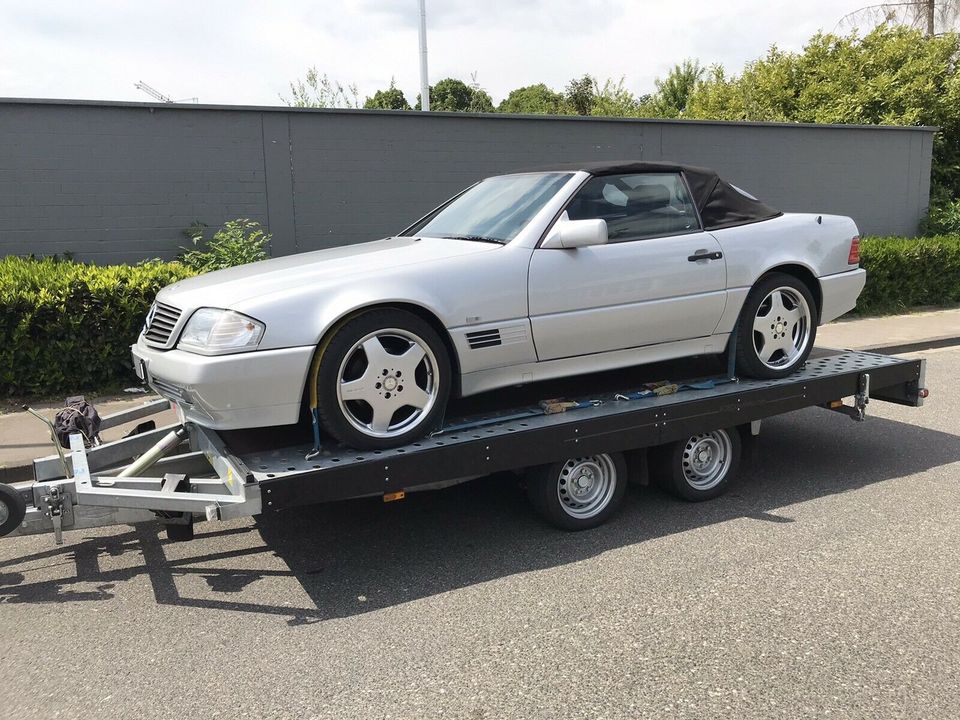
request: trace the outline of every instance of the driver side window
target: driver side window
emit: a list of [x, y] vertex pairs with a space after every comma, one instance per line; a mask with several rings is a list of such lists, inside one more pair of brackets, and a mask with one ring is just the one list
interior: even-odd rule
[[609, 242], [623, 242], [647, 238], [698, 232], [700, 228], [695, 209], [685, 184], [678, 173], [642, 173], [644, 174], [602, 176], [591, 179], [567, 205], [567, 215], [572, 220], [603, 218], [607, 222]]

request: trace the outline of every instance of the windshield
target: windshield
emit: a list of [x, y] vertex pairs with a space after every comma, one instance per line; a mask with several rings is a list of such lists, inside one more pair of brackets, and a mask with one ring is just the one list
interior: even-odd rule
[[484, 180], [466, 191], [460, 196], [404, 233], [408, 235], [506, 243], [513, 239], [572, 176], [568, 173], [537, 173], [495, 177]]

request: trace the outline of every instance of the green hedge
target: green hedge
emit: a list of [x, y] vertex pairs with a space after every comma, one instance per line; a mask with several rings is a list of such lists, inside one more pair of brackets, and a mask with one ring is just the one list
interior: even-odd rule
[[194, 273], [179, 263], [150, 262], [134, 266], [97, 266], [59, 260], [7, 257], [0, 260], [0, 395], [49, 395], [93, 390], [134, 380], [128, 346], [135, 342], [149, 307], [159, 289]]
[[960, 303], [960, 235], [945, 235], [919, 238], [885, 237], [866, 237], [861, 240], [861, 266], [867, 270], [867, 284], [857, 303], [856, 313], [862, 315], [890, 314], [921, 306], [942, 306]]

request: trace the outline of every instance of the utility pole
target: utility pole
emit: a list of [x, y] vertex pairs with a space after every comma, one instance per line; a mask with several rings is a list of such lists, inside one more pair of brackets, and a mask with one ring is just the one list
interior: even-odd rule
[[427, 57], [426, 20], [425, 4], [425, 0], [419, 0], [419, 34], [420, 58], [421, 110], [426, 111], [430, 110], [429, 84], [428, 80]]

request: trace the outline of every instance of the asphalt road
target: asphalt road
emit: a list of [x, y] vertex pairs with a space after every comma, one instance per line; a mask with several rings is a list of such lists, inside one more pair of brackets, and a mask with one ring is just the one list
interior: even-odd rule
[[195, 543], [169, 544], [150, 526], [67, 533], [67, 544], [57, 549], [47, 536], [0, 541], [0, 715], [5, 718], [545, 718], [956, 718], [960, 691], [960, 392], [960, 349], [927, 352], [931, 397], [921, 410], [873, 403], [864, 425], [815, 408], [768, 421], [730, 494], [707, 504], [687, 505], [650, 488], [631, 488], [626, 509], [602, 529], [576, 535], [554, 531], [531, 515], [514, 480], [503, 477], [393, 502], [360, 501], [276, 515], [267, 520], [199, 526]]

